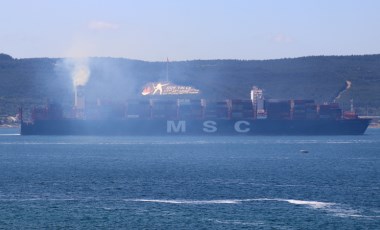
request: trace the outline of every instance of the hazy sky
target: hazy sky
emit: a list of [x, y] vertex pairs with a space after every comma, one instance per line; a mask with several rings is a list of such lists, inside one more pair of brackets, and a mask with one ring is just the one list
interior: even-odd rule
[[215, 59], [269, 59], [315, 55], [331, 55], [376, 54], [380, 53], [380, 0], [132, 0], [0, 0], [0, 53], [7, 53], [17, 58], [36, 57], [100, 56], [121, 57], [153, 61], [165, 61], [167, 57], [172, 60]]

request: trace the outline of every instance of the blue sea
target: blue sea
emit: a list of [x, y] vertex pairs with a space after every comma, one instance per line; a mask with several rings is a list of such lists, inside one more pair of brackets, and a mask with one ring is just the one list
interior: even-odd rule
[[265, 136], [243, 137], [110, 137], [72, 136], [20, 136], [17, 129], [0, 129], [0, 229], [380, 229], [380, 129], [369, 129], [363, 136]]

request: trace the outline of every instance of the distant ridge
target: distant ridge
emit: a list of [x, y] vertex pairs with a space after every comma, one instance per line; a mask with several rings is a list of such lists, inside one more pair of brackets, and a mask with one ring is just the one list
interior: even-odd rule
[[[233, 98], [249, 98], [249, 91], [253, 84], [265, 89], [265, 95], [269, 98], [304, 98], [315, 99], [319, 102], [332, 101], [349, 80], [352, 84], [350, 89], [343, 93], [338, 100], [344, 107], [348, 107], [351, 99], [354, 99], [354, 103], [361, 113], [380, 114], [380, 95], [378, 91], [380, 87], [380, 54], [367, 55], [335, 56], [315, 56], [266, 60], [199, 60], [170, 62], [168, 71], [172, 82], [181, 85], [191, 85], [203, 91], [202, 97], [218, 99]], [[67, 105], [72, 104], [72, 84], [69, 71], [64, 65], [64, 59], [58, 58], [35, 58], [15, 59], [7, 54], [0, 54], [0, 76], [2, 83], [0, 87], [0, 114], [10, 114], [15, 113], [20, 105], [27, 107], [45, 103], [47, 99], [58, 101]], [[91, 74], [86, 88], [95, 95], [116, 100], [140, 96], [141, 88], [148, 82], [166, 80], [166, 60], [159, 62], [150, 62], [121, 58], [95, 57], [89, 59], [89, 66]]]

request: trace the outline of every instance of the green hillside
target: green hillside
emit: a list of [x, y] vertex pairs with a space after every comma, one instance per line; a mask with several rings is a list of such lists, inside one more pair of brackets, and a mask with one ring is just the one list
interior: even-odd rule
[[[266, 98], [294, 99], [314, 99], [318, 102], [331, 102], [336, 97], [338, 92], [345, 87], [347, 80], [352, 83], [351, 88], [342, 94], [338, 101], [344, 108], [348, 109], [350, 99], [354, 99], [354, 103], [360, 113], [380, 114], [380, 55], [366, 55], [362, 56], [317, 56], [287, 59], [257, 61], [253, 60], [201, 60], [174, 62], [169, 62], [169, 80], [175, 84], [192, 86], [201, 90], [203, 98], [221, 99], [232, 98], [249, 98], [250, 89], [254, 85], [264, 89]], [[44, 104], [48, 100], [58, 101], [69, 107], [73, 102], [73, 90], [70, 70], [67, 66], [64, 59], [46, 58], [15, 59], [5, 54], [0, 54], [0, 115], [16, 113], [19, 106], [27, 108]], [[105, 98], [109, 100], [122, 100], [139, 97], [142, 88], [148, 82], [166, 80], [166, 62], [148, 62], [116, 58], [90, 58], [88, 63], [91, 71], [90, 78], [86, 86], [86, 91], [93, 97]]]

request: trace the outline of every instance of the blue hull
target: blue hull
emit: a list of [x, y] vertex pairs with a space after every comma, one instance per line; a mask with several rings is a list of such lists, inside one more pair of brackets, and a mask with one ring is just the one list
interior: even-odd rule
[[369, 124], [370, 119], [324, 120], [322, 119], [316, 120], [281, 120], [257, 119], [253, 120], [249, 119], [241, 120], [226, 119], [204, 120], [169, 120], [139, 119], [117, 120], [83, 120], [66, 119], [62, 120], [38, 120], [33, 123], [28, 123], [22, 122], [21, 127], [21, 135], [143, 135], [202, 135], [206, 136], [211, 135], [305, 135], [360, 135], [364, 134]]

